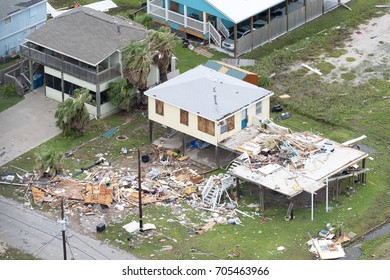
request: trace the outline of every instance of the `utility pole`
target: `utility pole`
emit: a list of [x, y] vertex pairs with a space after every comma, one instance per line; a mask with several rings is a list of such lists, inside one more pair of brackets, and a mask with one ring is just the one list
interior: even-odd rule
[[141, 160], [140, 151], [138, 148], [138, 180], [139, 204], [139, 228], [140, 232], [143, 232], [143, 226], [142, 209], [142, 203], [141, 190], [142, 192], [141, 185]]
[[61, 216], [60, 225], [61, 223], [62, 236], [63, 250], [64, 260], [67, 260], [66, 243], [66, 238], [65, 234], [66, 226], [66, 222], [64, 216], [64, 208], [63, 201], [64, 199], [62, 197], [61, 202]]

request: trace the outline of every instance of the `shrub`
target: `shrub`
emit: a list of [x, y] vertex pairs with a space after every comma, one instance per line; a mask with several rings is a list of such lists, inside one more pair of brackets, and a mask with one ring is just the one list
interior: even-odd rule
[[17, 92], [16, 90], [16, 86], [12, 83], [7, 83], [0, 86], [0, 97], [6, 98], [10, 98], [11, 97], [16, 96]]

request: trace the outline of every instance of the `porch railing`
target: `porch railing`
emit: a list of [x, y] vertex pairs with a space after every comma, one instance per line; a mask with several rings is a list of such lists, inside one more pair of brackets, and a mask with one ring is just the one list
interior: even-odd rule
[[212, 24], [209, 21], [208, 24], [208, 29], [210, 36], [210, 37], [214, 42], [217, 46], [221, 46], [222, 41], [222, 37]]
[[230, 34], [228, 29], [226, 27], [222, 22], [220, 18], [217, 18], [217, 28], [222, 34], [225, 38], [228, 38]]
[[68, 74], [72, 76], [93, 84], [103, 83], [113, 79], [120, 75], [120, 63], [114, 66], [104, 70], [97, 73], [95, 69], [91, 70], [71, 63], [63, 60], [59, 58], [42, 52], [33, 48], [31, 48], [25, 45], [22, 45], [21, 56], [27, 58], [28, 58], [41, 64], [52, 68], [59, 71], [63, 71], [63, 73]]
[[193, 31], [201, 33], [206, 35], [208, 33], [213, 41], [220, 46], [221, 46], [222, 37], [212, 24], [197, 20], [189, 17], [185, 17], [184, 15], [168, 10], [167, 12], [166, 9], [161, 6], [162, 1], [154, 1], [148, 3], [148, 10], [151, 15], [158, 17], [166, 21], [170, 21], [178, 24]]

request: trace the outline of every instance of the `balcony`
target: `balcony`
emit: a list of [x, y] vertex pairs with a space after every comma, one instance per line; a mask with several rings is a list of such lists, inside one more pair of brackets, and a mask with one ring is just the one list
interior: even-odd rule
[[188, 33], [194, 32], [198, 34], [209, 35], [209, 39], [212, 39], [217, 46], [221, 46], [221, 42], [222, 40], [221, 36], [214, 26], [210, 22], [202, 21], [196, 18], [181, 14], [170, 10], [163, 7], [163, 4], [161, 0], [157, 0], [148, 2], [148, 13], [153, 16], [167, 22], [172, 22], [181, 26], [185, 28]]
[[31, 47], [25, 45], [21, 45], [21, 56], [32, 60], [45, 66], [47, 66], [59, 71], [63, 71], [63, 73], [87, 82], [93, 84], [100, 84], [111, 80], [121, 75], [120, 64], [116, 64], [115, 66], [105, 69], [99, 65], [99, 72], [96, 71], [96, 67], [91, 66], [89, 67], [86, 65], [83, 67], [67, 61], [61, 59], [52, 55], [47, 54], [41, 51]]

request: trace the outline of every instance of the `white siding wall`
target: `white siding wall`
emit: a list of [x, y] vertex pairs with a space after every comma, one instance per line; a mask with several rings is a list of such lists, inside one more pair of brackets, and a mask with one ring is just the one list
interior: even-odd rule
[[[209, 134], [202, 132], [198, 130], [198, 126], [197, 115], [189, 113], [188, 119], [188, 126], [184, 125], [180, 123], [180, 109], [172, 106], [168, 104], [164, 103], [164, 116], [156, 114], [155, 109], [155, 99], [150, 97], [148, 99], [148, 109], [149, 119], [161, 124], [165, 125], [171, 128], [209, 143], [215, 145], [217, 144], [217, 137], [209, 135]], [[217, 126], [214, 127], [217, 129]]]
[[[214, 145], [235, 134], [241, 130], [241, 111], [235, 113], [235, 129], [221, 134], [221, 126], [215, 123], [215, 137], [198, 130], [198, 124], [197, 115], [189, 113], [189, 125], [187, 126], [180, 123], [180, 109], [171, 105], [164, 103], [164, 117], [155, 113], [155, 99], [149, 96], [148, 101], [148, 109], [149, 119], [156, 122], [167, 126], [171, 128]], [[248, 126], [253, 125], [253, 117], [264, 119], [269, 117], [270, 98], [268, 97], [262, 100], [262, 112], [260, 116], [256, 116], [256, 103], [248, 107]]]
[[[101, 118], [102, 118], [111, 114], [119, 110], [118, 108], [109, 102], [108, 102], [101, 105]], [[53, 88], [45, 87], [46, 95], [49, 98], [53, 99], [57, 101], [62, 102], [62, 94], [61, 92], [54, 89]], [[91, 105], [86, 103], [86, 108], [87, 106], [88, 111], [91, 115], [95, 116], [97, 115], [97, 111], [96, 106]], [[71, 98], [68, 94], [64, 94], [65, 100], [69, 98]]]

